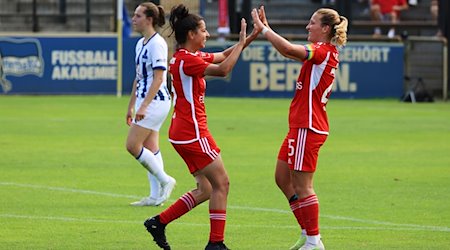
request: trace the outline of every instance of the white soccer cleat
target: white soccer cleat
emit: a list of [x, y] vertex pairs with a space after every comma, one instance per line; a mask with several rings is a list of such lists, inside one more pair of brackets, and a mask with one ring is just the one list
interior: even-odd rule
[[162, 203], [169, 199], [172, 192], [176, 184], [176, 180], [174, 178], [170, 177], [169, 176], [169, 181], [166, 183], [161, 183], [161, 197], [156, 200], [160, 203]]
[[321, 240], [320, 240], [318, 244], [315, 245], [307, 242], [299, 249], [301, 250], [325, 250], [325, 248]]
[[130, 203], [131, 206], [161, 206], [163, 201], [160, 201], [160, 199], [156, 199], [149, 197], [145, 197], [138, 201]]

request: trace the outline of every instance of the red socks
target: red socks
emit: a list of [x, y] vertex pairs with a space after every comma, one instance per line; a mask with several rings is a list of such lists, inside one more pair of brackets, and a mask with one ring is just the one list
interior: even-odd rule
[[[195, 200], [192, 194], [189, 191], [182, 196], [174, 203], [160, 214], [160, 223], [167, 224], [185, 214], [191, 210], [197, 205]], [[210, 210], [210, 237], [209, 242], [220, 242], [224, 241], [224, 235], [226, 219], [226, 210]]]
[[301, 216], [300, 201], [296, 197], [295, 200], [289, 202], [291, 210], [292, 211], [294, 215], [297, 220], [298, 224], [300, 225], [301, 229], [305, 229], [305, 225], [304, 224]]
[[220, 242], [224, 241], [224, 235], [226, 219], [226, 210], [209, 210], [210, 216], [210, 237], [209, 241], [212, 242]]
[[180, 217], [191, 210], [197, 205], [195, 200], [193, 196], [189, 191], [188, 193], [186, 193], [182, 196], [174, 203], [160, 214], [160, 222], [164, 224], [167, 224], [176, 219]]
[[319, 222], [318, 224], [319, 216], [319, 203], [316, 195], [314, 194], [299, 200], [300, 209], [300, 213], [308, 236], [312, 236], [320, 234], [319, 233]]

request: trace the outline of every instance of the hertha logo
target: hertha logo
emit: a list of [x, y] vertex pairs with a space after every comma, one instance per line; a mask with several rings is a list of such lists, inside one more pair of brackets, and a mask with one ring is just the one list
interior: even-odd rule
[[35, 75], [42, 77], [44, 70], [44, 64], [42, 56], [42, 51], [40, 43], [37, 39], [23, 38], [24, 39], [8, 38], [2, 37], [4, 38], [0, 38], [0, 85], [5, 93], [9, 92], [12, 88], [12, 85], [10, 81], [6, 79], [6, 76], [10, 75], [14, 76]]

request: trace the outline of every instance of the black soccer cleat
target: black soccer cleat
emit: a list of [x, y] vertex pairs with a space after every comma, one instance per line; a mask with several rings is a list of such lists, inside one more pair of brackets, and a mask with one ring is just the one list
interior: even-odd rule
[[232, 250], [230, 249], [222, 242], [209, 242], [205, 248], [205, 250]]
[[148, 219], [144, 222], [144, 224], [147, 230], [153, 237], [153, 239], [157, 245], [161, 248], [165, 250], [171, 250], [171, 248], [168, 242], [167, 241], [165, 234], [165, 229], [166, 225], [161, 223], [158, 214], [158, 216], [153, 217]]

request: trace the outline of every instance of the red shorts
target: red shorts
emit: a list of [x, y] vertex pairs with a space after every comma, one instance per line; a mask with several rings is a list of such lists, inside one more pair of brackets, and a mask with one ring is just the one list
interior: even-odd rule
[[192, 174], [198, 170], [200, 170], [207, 166], [219, 156], [220, 150], [216, 144], [216, 143], [211, 135], [201, 138], [197, 141], [187, 144], [176, 144], [172, 143], [173, 146], [178, 153], [183, 159], [187, 165], [191, 174]]
[[319, 134], [305, 128], [293, 128], [295, 129], [290, 129], [285, 139], [282, 144], [278, 155], [278, 159], [287, 162], [291, 170], [301, 171], [306, 172], [315, 172], [316, 168], [319, 150], [326, 140], [328, 135]]

